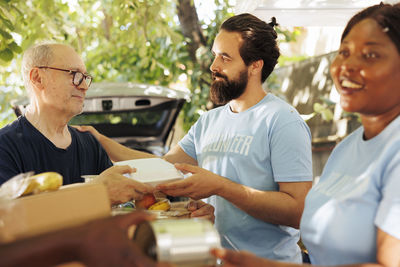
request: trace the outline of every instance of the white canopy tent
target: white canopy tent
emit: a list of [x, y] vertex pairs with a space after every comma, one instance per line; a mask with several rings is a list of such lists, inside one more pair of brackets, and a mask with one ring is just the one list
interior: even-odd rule
[[[235, 14], [246, 13], [251, 13], [263, 20], [269, 22], [272, 17], [276, 17], [278, 23], [282, 26], [323, 26], [344, 26], [353, 14], [368, 6], [381, 3], [381, 0], [236, 0], [235, 10]], [[383, 3], [391, 3], [391, 4], [399, 2], [400, 0], [387, 0]]]

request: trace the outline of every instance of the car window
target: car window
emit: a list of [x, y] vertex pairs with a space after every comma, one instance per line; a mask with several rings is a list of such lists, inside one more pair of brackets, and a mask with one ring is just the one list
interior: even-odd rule
[[115, 111], [86, 112], [74, 117], [69, 123], [71, 125], [92, 125], [101, 133], [109, 137], [132, 137], [136, 136], [147, 137], [157, 137], [162, 135], [167, 130], [166, 127], [170, 124], [171, 116], [175, 116], [178, 105], [177, 101], [170, 101], [160, 105], [148, 108], [131, 110]]
[[73, 118], [71, 121], [72, 124], [84, 125], [85, 124], [94, 124], [101, 123], [116, 124], [121, 123], [135, 125], [153, 125], [157, 124], [163, 116], [162, 116], [166, 111], [159, 112], [149, 111], [144, 111], [140, 112], [136, 111], [126, 112], [117, 112], [119, 113], [111, 112], [98, 114], [96, 113], [88, 113], [79, 115]]

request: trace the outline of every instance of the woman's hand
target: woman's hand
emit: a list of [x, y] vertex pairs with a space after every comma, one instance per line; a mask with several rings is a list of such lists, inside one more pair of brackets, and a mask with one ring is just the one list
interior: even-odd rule
[[236, 251], [224, 249], [212, 249], [210, 253], [224, 262], [222, 266], [229, 267], [246, 267], [253, 266], [262, 267], [273, 266], [277, 266], [278, 263], [261, 258], [255, 255], [245, 251]]

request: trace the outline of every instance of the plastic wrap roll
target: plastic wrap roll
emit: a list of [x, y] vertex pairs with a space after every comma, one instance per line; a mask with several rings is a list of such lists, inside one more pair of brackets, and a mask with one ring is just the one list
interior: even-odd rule
[[210, 221], [203, 219], [191, 219], [169, 219], [152, 221], [143, 223], [137, 226], [134, 236], [134, 240], [144, 253], [155, 260], [162, 262], [169, 262], [181, 267], [190, 267], [210, 265], [216, 265], [216, 260], [209, 252], [211, 248], [216, 248], [220, 247], [220, 237]]

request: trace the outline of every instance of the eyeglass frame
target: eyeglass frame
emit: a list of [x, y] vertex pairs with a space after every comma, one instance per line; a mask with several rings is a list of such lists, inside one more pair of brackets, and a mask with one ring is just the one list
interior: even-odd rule
[[[90, 75], [85, 74], [80, 71], [71, 70], [67, 69], [63, 69], [54, 67], [46, 66], [36, 66], [36, 68], [42, 69], [46, 68], [56, 70], [67, 72], [73, 75], [72, 79], [72, 83], [76, 86], [78, 86], [82, 84], [82, 83], [84, 79], [87, 84], [88, 89], [89, 88], [93, 80], [93, 77]], [[82, 80], [81, 78], [78, 84], [75, 84], [75, 75], [78, 73], [82, 74]], [[88, 78], [90, 78], [90, 82], [88, 84], [87, 79]]]

